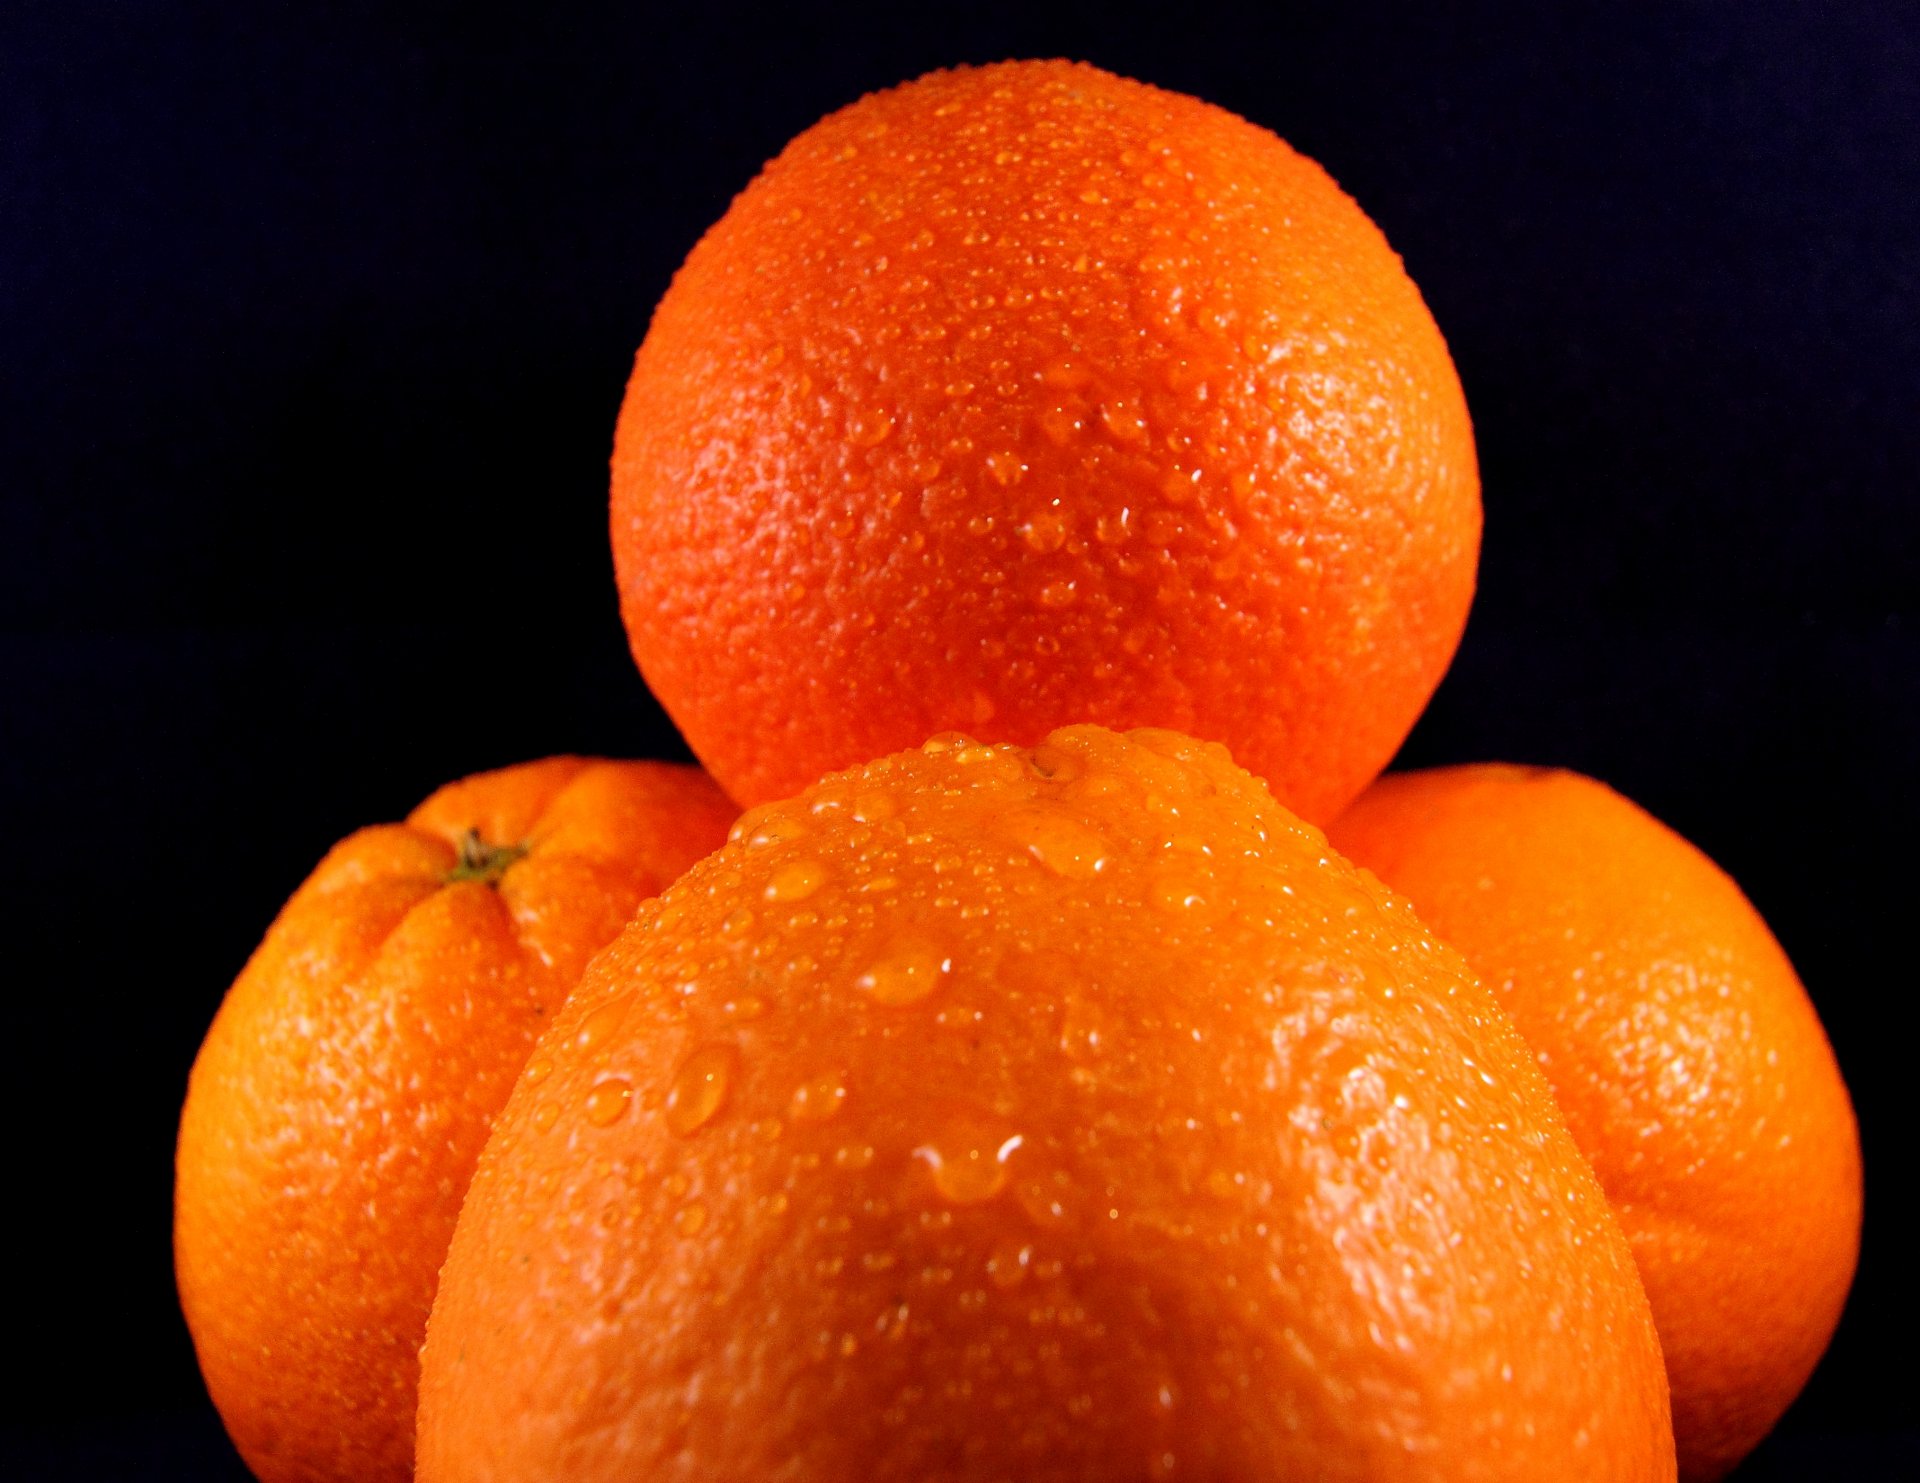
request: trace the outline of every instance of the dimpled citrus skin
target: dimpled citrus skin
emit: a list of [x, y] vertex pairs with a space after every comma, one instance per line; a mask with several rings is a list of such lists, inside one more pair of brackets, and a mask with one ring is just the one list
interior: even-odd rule
[[1030, 745], [1058, 724], [1159, 725], [1220, 741], [1304, 817], [1329, 819], [1385, 765], [1436, 685], [1459, 640], [1474, 585], [1481, 516], [1471, 426], [1452, 362], [1426, 307], [1381, 233], [1321, 169], [1264, 129], [1206, 103], [1065, 62], [1021, 62], [936, 73], [844, 108], [794, 139], [696, 246], [660, 304], [633, 368], [613, 451], [611, 533], [624, 616], [636, 661], [698, 755], [743, 804], [768, 800], [949, 727]]
[[426, 1483], [502, 1480], [1131, 1480], [1672, 1478], [1661, 1358], [1629, 1253], [1521, 1041], [1457, 956], [1214, 747], [1173, 734], [1072, 727], [1031, 753], [944, 736], [744, 816], [729, 843], [637, 916], [541, 1040], [486, 1149], [455, 1235], [423, 1352], [419, 1477]]
[[1837, 1324], [1856, 1264], [1862, 1207], [1861, 1162], [1851, 1102], [1816, 1014], [1781, 947], [1731, 879], [1693, 846], [1602, 783], [1569, 772], [1483, 764], [1384, 777], [1331, 831], [1335, 844], [1410, 896], [1423, 919], [1460, 949], [1501, 999], [1546, 1071], [1576, 1141], [1590, 1159], [1635, 1252], [1665, 1350], [1682, 1476], [1700, 1481], [1721, 1477], [1759, 1442], [1805, 1383]]
[[[175, 1248], [180, 1295], [210, 1393], [245, 1461], [262, 1481], [410, 1479], [418, 1347], [456, 1213], [484, 1138], [537, 1034], [577, 980], [589, 957], [613, 938], [638, 904], [723, 840], [736, 811], [704, 773], [672, 764], [555, 758], [472, 777], [437, 791], [402, 824], [362, 829], [335, 847], [288, 903], [226, 997], [193, 1068], [178, 1143]], [[480, 864], [469, 831], [485, 846], [525, 848]]]

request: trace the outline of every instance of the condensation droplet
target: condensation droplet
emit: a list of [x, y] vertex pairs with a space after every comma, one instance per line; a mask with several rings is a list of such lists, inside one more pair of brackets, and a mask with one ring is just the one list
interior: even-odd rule
[[848, 1093], [843, 1081], [839, 1076], [824, 1076], [805, 1083], [795, 1091], [791, 1100], [791, 1113], [795, 1119], [810, 1122], [819, 1122], [833, 1117], [843, 1106]]
[[537, 1105], [531, 1116], [531, 1123], [536, 1133], [545, 1133], [555, 1125], [559, 1115], [559, 1107], [556, 1103], [546, 1102]]
[[925, 943], [907, 942], [897, 946], [858, 976], [855, 985], [879, 1004], [894, 1006], [912, 1004], [928, 997], [951, 970], [951, 959]]
[[894, 816], [898, 807], [890, 795], [877, 791], [866, 791], [856, 795], [852, 801], [851, 814], [855, 821], [868, 824], [880, 823]]
[[814, 860], [798, 860], [781, 867], [770, 879], [764, 893], [767, 900], [786, 903], [804, 900], [817, 892], [825, 880], [825, 870]]
[[954, 1128], [935, 1141], [915, 1149], [914, 1155], [928, 1165], [936, 1191], [945, 1199], [956, 1204], [977, 1204], [997, 1196], [1008, 1184], [1008, 1161], [1024, 1142], [1019, 1134], [1001, 1138], [982, 1135], [976, 1128]]
[[1015, 810], [1006, 817], [1004, 827], [1009, 837], [1049, 871], [1069, 879], [1089, 879], [1109, 864], [1109, 846], [1101, 835], [1070, 817], [1048, 809], [1026, 808]]
[[1034, 772], [1048, 781], [1062, 784], [1073, 781], [1084, 772], [1084, 764], [1078, 756], [1050, 743], [1040, 743], [1031, 754], [1030, 764]]
[[785, 801], [761, 805], [748, 811], [737, 820], [729, 832], [729, 840], [733, 842], [745, 841], [749, 847], [756, 849], [804, 837], [807, 831], [803, 822], [786, 811]]
[[1045, 554], [1057, 551], [1064, 543], [1069, 532], [1069, 524], [1066, 515], [1056, 507], [1048, 506], [1035, 511], [1018, 529], [1025, 544], [1036, 553]]
[[528, 1065], [523, 1074], [525, 1079], [529, 1085], [539, 1085], [551, 1075], [554, 1068], [551, 1061], [543, 1057], [535, 1060]]
[[683, 1236], [693, 1237], [705, 1228], [708, 1220], [708, 1213], [705, 1205], [694, 1203], [682, 1208], [676, 1219], [676, 1227]]
[[1101, 404], [1099, 414], [1103, 427], [1116, 441], [1127, 444], [1139, 444], [1146, 440], [1149, 430], [1147, 422], [1138, 401], [1132, 398], [1116, 398]]
[[986, 455], [985, 466], [990, 477], [1003, 487], [1009, 487], [1019, 482], [1027, 471], [1027, 466], [1017, 453], [1010, 451], [997, 451]]
[[1011, 1240], [1001, 1240], [989, 1256], [986, 1265], [989, 1278], [996, 1287], [1006, 1289], [1018, 1286], [1027, 1276], [1033, 1253], [1031, 1245]]
[[709, 1122], [724, 1105], [738, 1062], [738, 1052], [732, 1045], [714, 1044], [699, 1048], [688, 1057], [674, 1077], [667, 1094], [664, 1117], [670, 1130], [680, 1136], [688, 1136]]
[[1206, 884], [1202, 878], [1177, 871], [1163, 871], [1156, 877], [1151, 892], [1154, 903], [1163, 909], [1178, 912], [1203, 912], [1208, 905]]
[[1078, 390], [1086, 386], [1092, 379], [1092, 372], [1083, 362], [1070, 355], [1063, 355], [1048, 363], [1041, 373], [1041, 378], [1046, 384], [1066, 390]]
[[576, 1046], [583, 1050], [604, 1052], [609, 1041], [617, 1034], [633, 1006], [633, 996], [629, 993], [623, 993], [585, 1015], [575, 1039]]
[[887, 412], [877, 410], [852, 418], [848, 430], [848, 438], [856, 447], [871, 448], [886, 440], [893, 430], [894, 424], [893, 418]]
[[1064, 446], [1072, 442], [1080, 433], [1084, 426], [1083, 418], [1074, 408], [1064, 405], [1056, 405], [1041, 412], [1037, 420], [1044, 435], [1057, 446]]
[[622, 1078], [609, 1078], [598, 1083], [589, 1092], [585, 1100], [583, 1110], [586, 1120], [596, 1127], [606, 1127], [619, 1120], [625, 1113], [631, 1098], [631, 1083]]

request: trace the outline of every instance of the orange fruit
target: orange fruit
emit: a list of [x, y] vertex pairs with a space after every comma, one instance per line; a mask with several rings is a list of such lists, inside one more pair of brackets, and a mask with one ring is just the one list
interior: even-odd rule
[[485, 1150], [449, 1252], [423, 1353], [418, 1466], [421, 1483], [543, 1479], [878, 1480], [1658, 1479], [1674, 1475], [1661, 1357], [1629, 1252], [1522, 1042], [1455, 953], [1214, 747], [1168, 733], [1061, 730], [1034, 753], [945, 735], [743, 817], [728, 844], [637, 915], [542, 1037]]
[[1861, 1215], [1861, 1162], [1850, 1100], [1816, 1013], [1783, 951], [1733, 881], [1693, 846], [1602, 783], [1564, 771], [1471, 765], [1382, 778], [1332, 830], [1334, 845], [1378, 872], [1493, 985], [1548, 1075], [1573, 1135], [1607, 1192], [1637, 1259], [1665, 1351], [1682, 1476], [1702, 1480], [1721, 1477], [1763, 1437], [1806, 1381], [1836, 1326], [1856, 1265]]
[[734, 811], [711, 781], [692, 767], [555, 758], [474, 777], [436, 792], [402, 824], [362, 829], [335, 847], [288, 903], [226, 997], [194, 1065], [179, 1133], [174, 1247], [180, 1296], [210, 1393], [245, 1461], [262, 1481], [410, 1479], [418, 1352], [441, 1261], [482, 1140], [534, 1041], [593, 955], [616, 935], [638, 904], [723, 840]]
[[626, 390], [613, 456], [611, 532], [623, 614], [638, 665], [699, 756], [737, 800], [757, 804], [950, 727], [1029, 745], [1067, 722], [1171, 726], [1220, 742], [1305, 817], [1331, 818], [1388, 762], [1451, 660], [1472, 594], [1481, 523], [1468, 411], [1449, 354], [1418, 292], [1378, 229], [1320, 168], [1264, 129], [1209, 104], [1067, 62], [1016, 62], [933, 74], [841, 109], [793, 140], [695, 247], [657, 309]]

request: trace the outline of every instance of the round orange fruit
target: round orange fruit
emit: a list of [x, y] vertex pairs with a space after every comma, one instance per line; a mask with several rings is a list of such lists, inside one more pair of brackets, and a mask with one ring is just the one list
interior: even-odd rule
[[1378, 229], [1320, 168], [1266, 130], [1209, 104], [1068, 62], [1015, 62], [936, 73], [845, 107], [791, 141], [693, 250], [657, 309], [627, 386], [612, 462], [611, 534], [623, 615], [638, 665], [701, 759], [743, 804], [767, 801], [948, 727], [1028, 745], [1067, 722], [1169, 726], [1224, 743], [1294, 811], [1324, 822], [1384, 767], [1432, 692], [1458, 643], [1474, 585], [1481, 516], [1472, 429], [1452, 362], [1424, 302]]
[[447, 1260], [421, 1360], [421, 1483], [699, 1479], [701, 1483], [955, 1481], [1671, 1479], [1673, 1455], [1659, 1350], [1631, 1256], [1522, 1041], [1455, 953], [1214, 747], [1166, 732], [1063, 729], [1033, 752], [945, 735], [743, 817], [730, 842], [651, 904], [593, 966], [533, 1054], [483, 1154]]
[[1634, 1249], [1666, 1355], [1682, 1477], [1707, 1481], [1724, 1475], [1763, 1437], [1805, 1383], [1835, 1328], [1856, 1266], [1862, 1206], [1861, 1161], [1850, 1099], [1817, 1016], [1787, 957], [1735, 883], [1694, 847], [1605, 785], [1570, 772], [1485, 765], [1385, 777], [1332, 829], [1333, 843], [1409, 896], [1423, 919], [1457, 948], [1498, 993], [1549, 1077], [1576, 1141], [1590, 1160]]
[[735, 811], [704, 773], [670, 764], [556, 758], [478, 776], [437, 791], [402, 824], [363, 829], [336, 846], [288, 903], [226, 997], [193, 1068], [178, 1140], [175, 1249], [180, 1296], [210, 1393], [247, 1465], [266, 1483], [396, 1483], [411, 1478], [418, 1349], [453, 1223], [485, 1135], [534, 1041], [593, 955], [616, 935], [638, 905], [723, 840]]

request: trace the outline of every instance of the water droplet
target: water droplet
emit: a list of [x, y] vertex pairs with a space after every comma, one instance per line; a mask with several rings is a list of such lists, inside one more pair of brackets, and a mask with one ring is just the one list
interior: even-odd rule
[[1005, 449], [988, 454], [985, 460], [985, 467], [990, 477], [1003, 487], [1009, 487], [1019, 482], [1027, 472], [1027, 466], [1017, 453]]
[[778, 902], [796, 902], [812, 896], [825, 881], [825, 871], [818, 863], [810, 860], [798, 860], [783, 866], [770, 878], [764, 893], [767, 900]]
[[990, 1254], [986, 1264], [989, 1278], [996, 1287], [1006, 1289], [1018, 1286], [1027, 1276], [1033, 1253], [1031, 1245], [1004, 1238]]
[[713, 1044], [696, 1049], [685, 1061], [670, 1085], [663, 1116], [671, 1131], [680, 1136], [688, 1136], [710, 1121], [724, 1105], [738, 1062], [738, 1050], [731, 1045]]
[[609, 1078], [598, 1083], [588, 1092], [583, 1109], [587, 1121], [596, 1127], [606, 1127], [619, 1120], [626, 1112], [632, 1093], [631, 1083], [622, 1078]]
[[1058, 609], [1073, 605], [1077, 595], [1076, 583], [1072, 581], [1061, 581], [1048, 584], [1042, 587], [1038, 594], [1038, 600], [1041, 606], [1052, 609]]
[[1003, 823], [1010, 838], [1050, 872], [1071, 879], [1089, 879], [1109, 864], [1109, 846], [1098, 833], [1064, 814], [1045, 808], [1026, 808], [1013, 810]]
[[1160, 491], [1170, 504], [1181, 505], [1190, 503], [1203, 471], [1199, 469], [1187, 470], [1175, 468], [1167, 471], [1160, 481]]
[[1055, 506], [1048, 506], [1036, 511], [1019, 527], [1021, 538], [1029, 548], [1037, 553], [1046, 554], [1058, 550], [1066, 540], [1069, 530], [1069, 523], [1064, 513]]
[[845, 1145], [837, 1150], [834, 1156], [835, 1166], [845, 1171], [858, 1171], [870, 1167], [876, 1156], [876, 1150], [872, 1145]]
[[1074, 407], [1064, 404], [1058, 404], [1041, 412], [1037, 420], [1043, 434], [1057, 446], [1064, 446], [1072, 442], [1084, 429], [1084, 421], [1080, 412]]
[[1050, 743], [1042, 743], [1032, 751], [1030, 764], [1034, 772], [1048, 781], [1065, 784], [1077, 778], [1084, 772], [1084, 765], [1078, 756]]
[[890, 1006], [900, 1006], [915, 1003], [929, 996], [951, 970], [951, 959], [929, 944], [908, 941], [900, 944], [872, 965], [856, 979], [856, 985], [877, 1003]]
[[787, 803], [783, 800], [750, 809], [737, 820], [729, 832], [729, 840], [733, 842], [745, 841], [750, 848], [762, 848], [768, 845], [800, 839], [807, 833], [805, 824], [797, 817], [787, 811]]
[[861, 823], [872, 824], [882, 822], [894, 816], [898, 807], [890, 795], [876, 791], [867, 791], [856, 795], [853, 800], [851, 812], [854, 820]]
[[740, 907], [729, 913], [719, 924], [724, 935], [737, 936], [745, 932], [756, 921], [753, 912], [748, 908]]
[[751, 995], [742, 995], [723, 1004], [720, 1009], [726, 1017], [739, 1021], [751, 1021], [759, 1018], [765, 1013], [765, 1002], [758, 997]]
[[928, 1165], [935, 1188], [944, 1199], [956, 1204], [974, 1204], [994, 1198], [1007, 1186], [1009, 1160], [1024, 1142], [1020, 1134], [1003, 1137], [983, 1133], [978, 1128], [963, 1125], [949, 1130], [939, 1140], [914, 1149], [914, 1156]]
[[1204, 912], [1208, 905], [1207, 883], [1201, 878], [1181, 871], [1165, 870], [1156, 876], [1152, 889], [1152, 898], [1155, 904], [1163, 909], [1178, 912]]
[[1164, 373], [1164, 380], [1167, 387], [1176, 394], [1203, 393], [1208, 368], [1185, 357], [1175, 357], [1167, 363]]
[[1127, 444], [1139, 444], [1146, 440], [1149, 430], [1145, 416], [1137, 399], [1129, 397], [1119, 397], [1102, 403], [1099, 410], [1102, 425], [1115, 440]]
[[1116, 511], [1104, 512], [1097, 520], [1095, 528], [1096, 539], [1106, 545], [1117, 545], [1125, 542], [1130, 535], [1134, 517], [1129, 507], [1123, 507]]
[[848, 439], [856, 446], [864, 448], [874, 447], [888, 438], [893, 430], [894, 420], [889, 414], [880, 409], [852, 417], [848, 430]]
[[607, 1045], [617, 1033], [634, 1005], [633, 995], [624, 992], [586, 1014], [575, 1037], [575, 1045], [583, 1050], [605, 1052]]
[[526, 1068], [523, 1074], [529, 1085], [539, 1085], [551, 1075], [554, 1068], [551, 1061], [543, 1057], [532, 1061]]
[[927, 755], [939, 755], [956, 749], [973, 745], [973, 738], [962, 732], [949, 730], [937, 733], [922, 744], [922, 752]]
[[1108, 1015], [1096, 994], [1074, 994], [1067, 999], [1062, 1013], [1059, 1043], [1064, 1052], [1077, 1060], [1096, 1056], [1112, 1048], [1113, 1031]]
[[708, 1212], [703, 1204], [694, 1203], [682, 1208], [676, 1219], [676, 1227], [682, 1236], [693, 1237], [706, 1227], [708, 1219]]
[[791, 1113], [796, 1119], [809, 1122], [819, 1122], [829, 1119], [839, 1112], [847, 1097], [847, 1089], [842, 1079], [835, 1074], [815, 1079], [799, 1087], [792, 1096]]
[[531, 1116], [531, 1123], [536, 1133], [545, 1133], [553, 1127], [559, 1117], [559, 1108], [556, 1103], [544, 1102], [536, 1106]]
[[1049, 362], [1041, 373], [1041, 379], [1048, 385], [1067, 390], [1077, 390], [1086, 386], [1092, 379], [1092, 372], [1082, 361], [1070, 355], [1063, 355]]

